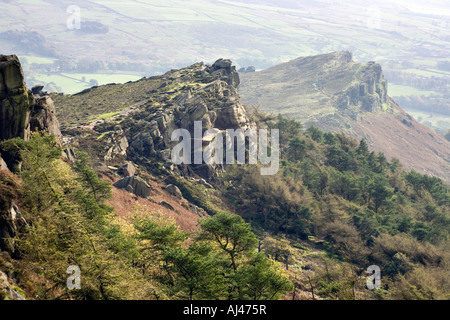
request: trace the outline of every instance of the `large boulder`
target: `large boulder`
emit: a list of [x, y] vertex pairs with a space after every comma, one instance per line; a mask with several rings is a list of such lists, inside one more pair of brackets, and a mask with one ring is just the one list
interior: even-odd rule
[[171, 205], [165, 201], [160, 201], [162, 202], [157, 203], [161, 206], [169, 210], [174, 211], [175, 211], [175, 210], [172, 205]]
[[117, 158], [124, 157], [126, 156], [129, 145], [127, 137], [122, 134], [124, 133], [120, 130], [115, 131], [109, 134], [106, 140], [107, 146], [110, 146], [104, 158], [105, 161], [111, 161]]
[[116, 188], [125, 190], [143, 198], [148, 198], [151, 194], [151, 188], [147, 183], [146, 181], [141, 178], [137, 176], [133, 176], [131, 177], [127, 177], [118, 181], [119, 182], [113, 183]]
[[1, 158], [1, 154], [0, 157], [0, 170], [8, 170], [8, 167], [4, 160]]
[[135, 175], [136, 171], [136, 169], [134, 165], [130, 162], [129, 162], [119, 167], [119, 169], [117, 171], [118, 174], [123, 176], [126, 177], [130, 177]]
[[62, 142], [62, 134], [61, 134], [59, 122], [56, 116], [56, 112], [54, 104], [52, 99], [48, 96], [44, 96], [37, 99], [31, 117], [30, 123], [30, 127], [31, 131], [46, 131], [51, 134], [55, 135], [58, 141]]
[[183, 197], [182, 193], [178, 187], [174, 185], [170, 184], [171, 185], [167, 185], [164, 190], [168, 192], [170, 194], [180, 199], [184, 198]]
[[31, 90], [33, 95], [42, 96], [44, 95], [43, 91], [44, 85], [37, 85], [33, 86]]
[[212, 66], [212, 75], [216, 76], [218, 74], [227, 78], [227, 83], [232, 86], [236, 88], [240, 83], [240, 81], [238, 73], [235, 66], [232, 66], [232, 61], [228, 59], [218, 59]]

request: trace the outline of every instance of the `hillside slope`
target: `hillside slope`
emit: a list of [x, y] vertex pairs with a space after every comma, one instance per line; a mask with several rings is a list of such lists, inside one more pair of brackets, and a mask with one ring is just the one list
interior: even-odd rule
[[[325, 133], [314, 127], [303, 132], [301, 123], [280, 116], [276, 119], [244, 108], [237, 91], [239, 77], [230, 60], [220, 59], [212, 65], [200, 63], [156, 77], [122, 85], [100, 86], [76, 95], [55, 95], [57, 114], [67, 111], [79, 115], [75, 127], [70, 118], [62, 118], [64, 138], [62, 146], [51, 131], [58, 122], [44, 121], [42, 128], [24, 123], [14, 135], [0, 138], [0, 289], [0, 299], [87, 299], [100, 300], [123, 299], [209, 299], [213, 300], [322, 299], [448, 299], [450, 288], [448, 243], [450, 226], [449, 188], [439, 179], [404, 170], [397, 161], [388, 162], [382, 153], [370, 152], [364, 140], [359, 142], [343, 134]], [[278, 129], [280, 134], [280, 171], [272, 176], [263, 176], [258, 165], [173, 164], [169, 159], [172, 147], [171, 132], [182, 127], [192, 134], [195, 121], [203, 121], [203, 129], [251, 128]], [[32, 95], [39, 87], [29, 91], [22, 80], [18, 92], [32, 96], [31, 101], [11, 98], [12, 91], [7, 87], [2, 107], [9, 104], [14, 111], [49, 116], [53, 111], [32, 103], [38, 97], [52, 100], [43, 93]], [[365, 272], [370, 265], [378, 265], [383, 273], [383, 286], [378, 290], [367, 290]], [[73, 290], [69, 285], [68, 271], [81, 270], [81, 285]], [[23, 80], [19, 63], [13, 78]], [[206, 146], [210, 140], [203, 139], [202, 145]], [[10, 72], [3, 79], [10, 80]]]
[[240, 95], [244, 103], [256, 105], [263, 111], [283, 115], [299, 120], [307, 126], [314, 125], [326, 131], [337, 132], [341, 131], [354, 137], [366, 139], [371, 149], [382, 152], [389, 158], [398, 158], [406, 168], [437, 176], [450, 182], [450, 144], [442, 137], [416, 121], [399, 107], [387, 94], [387, 82], [383, 76], [381, 66], [375, 62], [357, 63], [353, 61], [351, 53], [346, 51], [301, 58], [258, 72], [241, 74]]

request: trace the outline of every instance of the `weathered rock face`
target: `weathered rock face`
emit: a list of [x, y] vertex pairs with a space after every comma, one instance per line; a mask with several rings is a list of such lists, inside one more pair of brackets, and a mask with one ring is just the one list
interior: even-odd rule
[[44, 130], [55, 135], [58, 140], [62, 140], [59, 124], [55, 114], [55, 108], [50, 97], [42, 94], [42, 88], [36, 87], [32, 89], [36, 93], [34, 96], [32, 91], [28, 90], [24, 80], [24, 76], [19, 59], [14, 55], [0, 55], [0, 141], [17, 137], [23, 138], [25, 140], [29, 139], [31, 131], [39, 131]]
[[24, 82], [24, 75], [18, 58], [14, 55], [6, 56], [0, 54], [0, 140], [10, 139], [16, 137], [20, 137], [28, 140], [30, 133], [29, 121], [33, 103], [33, 98], [30, 92], [28, 91]]
[[51, 134], [55, 135], [58, 141], [62, 141], [62, 135], [60, 130], [60, 126], [55, 112], [55, 108], [54, 104], [52, 100], [49, 96], [44, 96], [38, 98], [35, 103], [30, 122], [30, 127], [31, 131], [46, 131]]
[[231, 65], [232, 64], [231, 60], [227, 59], [218, 59], [212, 66], [211, 75], [214, 77], [220, 76], [221, 78], [225, 78], [227, 83], [232, 86], [232, 87], [237, 88], [240, 83], [239, 75], [236, 71], [236, 67]]
[[41, 96], [43, 95], [43, 91], [44, 85], [35, 85], [31, 90], [33, 95], [37, 95]]
[[[128, 134], [130, 144], [128, 148], [128, 155], [134, 158], [159, 156], [163, 159], [169, 155], [172, 146], [171, 137], [173, 130], [180, 128], [187, 129], [193, 137], [194, 122], [201, 121], [203, 130], [214, 128], [221, 130], [240, 128], [246, 130], [256, 126], [249, 118], [237, 92], [237, 86], [239, 82], [239, 75], [230, 60], [220, 59], [211, 66], [200, 63], [187, 68], [179, 70], [176, 76], [167, 75], [168, 81], [159, 89], [158, 100], [150, 102], [147, 108], [132, 114], [133, 120], [127, 129], [127, 121], [123, 122], [124, 129]], [[153, 107], [156, 103], [160, 107]]]
[[[60, 101], [63, 109], [73, 105], [77, 101], [83, 101], [83, 95], [88, 95], [82, 108], [88, 112], [89, 98], [96, 91], [102, 92], [102, 103], [107, 105], [123, 98], [119, 93], [133, 90], [133, 105], [125, 110], [121, 110], [118, 115], [100, 123], [92, 123], [88, 126], [66, 130], [66, 135], [71, 135], [81, 148], [87, 148], [94, 150], [96, 158], [108, 165], [116, 166], [126, 160], [152, 168], [158, 167], [161, 161], [170, 161], [171, 151], [178, 141], [171, 141], [172, 133], [177, 129], [187, 129], [193, 139], [195, 122], [201, 122], [203, 131], [214, 128], [221, 130], [232, 129], [256, 129], [256, 124], [250, 120], [237, 92], [237, 87], [240, 81], [238, 73], [230, 60], [220, 59], [212, 65], [200, 63], [178, 70], [172, 70], [164, 75], [142, 79], [132, 84], [103, 86], [92, 91], [72, 96], [65, 96]], [[192, 175], [196, 174], [208, 179], [216, 170], [207, 166], [194, 166], [187, 174]]]
[[126, 156], [129, 145], [128, 141], [126, 136], [124, 136], [123, 131], [119, 129], [118, 131], [111, 133], [107, 139], [108, 143], [107, 144], [109, 148], [104, 158], [105, 161], [110, 161], [122, 156], [122, 158]]
[[127, 177], [115, 183], [114, 185], [116, 188], [125, 190], [134, 194], [137, 196], [144, 198], [148, 198], [150, 196], [151, 192], [151, 188], [147, 183], [146, 181], [141, 178], [137, 176], [133, 176], [131, 177]]
[[75, 163], [75, 153], [73, 149], [69, 147], [63, 150], [62, 156], [70, 162], [73, 163]]
[[353, 106], [361, 109], [362, 111], [373, 112], [381, 111], [383, 108], [383, 104], [388, 104], [387, 87], [387, 82], [384, 78], [381, 66], [373, 62], [370, 62], [362, 68], [359, 73], [359, 81], [351, 85], [339, 98], [337, 102], [337, 107], [340, 109], [346, 109]]

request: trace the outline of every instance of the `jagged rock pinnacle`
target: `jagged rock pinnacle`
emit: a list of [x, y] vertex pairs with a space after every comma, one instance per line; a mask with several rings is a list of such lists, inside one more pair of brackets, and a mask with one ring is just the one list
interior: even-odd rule
[[62, 141], [62, 136], [60, 130], [58, 121], [55, 114], [55, 109], [52, 99], [48, 96], [42, 93], [42, 87], [34, 88], [35, 94], [26, 87], [23, 71], [19, 60], [16, 55], [0, 55], [0, 141], [17, 137], [23, 138], [25, 140], [29, 139], [31, 131], [40, 131], [44, 130], [56, 136], [57, 140]]

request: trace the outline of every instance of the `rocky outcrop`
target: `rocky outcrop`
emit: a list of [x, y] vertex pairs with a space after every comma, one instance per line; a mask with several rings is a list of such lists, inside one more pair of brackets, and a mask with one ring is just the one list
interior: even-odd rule
[[227, 59], [219, 59], [212, 65], [212, 69], [210, 71], [211, 76], [216, 78], [219, 77], [223, 79], [226, 79], [226, 82], [230, 85], [235, 88], [237, 88], [240, 83], [239, 75], [238, 74], [234, 65], [233, 67], [231, 60]]
[[130, 162], [127, 163], [118, 168], [117, 173], [122, 176], [126, 177], [130, 177], [135, 175], [136, 171], [136, 169], [134, 165]]
[[28, 89], [24, 81], [24, 74], [19, 60], [16, 55], [0, 55], [0, 141], [17, 137], [23, 138], [25, 140], [29, 139], [31, 131], [47, 131], [56, 136], [57, 140], [62, 141], [62, 136], [60, 130], [58, 121], [55, 114], [55, 108], [52, 99], [43, 93], [41, 87], [34, 87], [32, 92]]
[[[63, 109], [74, 106], [77, 101], [86, 101], [81, 108], [87, 112], [96, 106], [88, 104], [94, 92], [101, 92], [102, 104], [114, 104], [114, 101], [124, 99], [119, 93], [133, 91], [132, 106], [118, 112], [117, 116], [83, 127], [82, 132], [77, 129], [66, 130], [65, 134], [73, 136], [73, 140], [82, 148], [94, 150], [96, 159], [109, 165], [116, 166], [126, 160], [158, 171], [162, 167], [161, 162], [170, 161], [172, 148], [179, 142], [170, 140], [175, 129], [187, 129], [194, 139], [194, 123], [201, 122], [203, 131], [214, 128], [221, 130], [256, 128], [256, 124], [250, 119], [236, 89], [240, 82], [238, 73], [230, 60], [221, 58], [211, 65], [202, 63], [198, 63], [182, 69], [175, 69], [163, 75], [144, 79], [130, 84], [101, 86], [94, 90], [74, 96], [65, 96], [59, 100]], [[189, 175], [198, 175], [208, 180], [217, 170], [206, 165], [196, 165], [189, 171]], [[81, 99], [85, 94], [87, 99]]]
[[55, 107], [52, 99], [46, 95], [41, 97], [37, 98], [36, 102], [34, 106], [30, 122], [30, 127], [31, 131], [46, 131], [56, 137], [58, 141], [62, 142], [62, 134], [61, 134], [59, 122], [56, 116]]
[[151, 188], [147, 183], [146, 181], [141, 178], [137, 176], [133, 176], [131, 177], [127, 177], [118, 181], [119, 182], [113, 183], [116, 188], [125, 190], [134, 194], [137, 196], [144, 198], [148, 198], [151, 194]]
[[42, 96], [43, 94], [44, 85], [37, 85], [33, 86], [31, 90], [33, 95], [35, 95]]
[[75, 163], [75, 152], [72, 148], [68, 147], [69, 148], [65, 148], [62, 153], [63, 158], [64, 158], [68, 161], [72, 163]]
[[336, 105], [340, 109], [347, 109], [352, 106], [356, 107], [362, 111], [371, 112], [383, 111], [383, 105], [387, 105], [388, 101], [387, 91], [388, 93], [387, 83], [382, 73], [381, 65], [373, 62], [370, 62], [364, 65], [361, 65], [361, 70], [355, 76], [356, 80], [352, 83], [346, 91], [340, 95]]
[[238, 70], [239, 73], [249, 73], [256, 72], [256, 68], [254, 66], [250, 66], [246, 68], [243, 67]]
[[155, 100], [150, 102], [146, 109], [135, 112], [130, 120], [123, 122], [124, 131], [127, 131], [129, 140], [128, 155], [133, 159], [145, 158], [159, 156], [162, 160], [167, 160], [172, 146], [171, 135], [174, 130], [179, 128], [188, 129], [193, 137], [194, 122], [201, 121], [204, 130], [215, 128], [220, 130], [241, 128], [245, 130], [256, 125], [250, 120], [237, 92], [237, 86], [239, 82], [239, 75], [230, 60], [220, 59], [211, 66], [200, 63], [184, 69], [178, 70], [176, 78], [170, 74], [166, 75], [167, 80], [159, 90]]
[[[258, 72], [242, 74], [239, 90], [244, 103], [259, 105], [262, 111], [271, 112], [278, 112], [299, 119], [307, 126], [313, 124], [327, 130], [338, 128], [345, 125], [335, 118], [341, 116], [352, 118], [356, 120], [361, 113], [385, 111], [390, 107], [387, 94], [387, 82], [383, 75], [381, 65], [372, 61], [365, 63], [355, 63], [351, 54], [348, 50], [315, 56], [298, 58], [283, 64]], [[327, 116], [331, 119], [323, 121]], [[284, 112], [289, 109], [289, 113]]]
[[30, 128], [29, 124], [32, 107], [34, 103], [32, 94], [27, 89], [24, 80], [24, 75], [18, 58], [14, 55], [5, 56], [0, 54], [0, 140], [4, 140], [13, 138], [20, 137], [26, 140], [29, 139], [30, 132]]
[[111, 161], [117, 158], [123, 157], [122, 158], [126, 157], [127, 151], [129, 145], [127, 137], [124, 135], [123, 131], [120, 127], [115, 129], [117, 130], [106, 135], [104, 139], [106, 143], [107, 149], [106, 155], [104, 157], [104, 161]]

